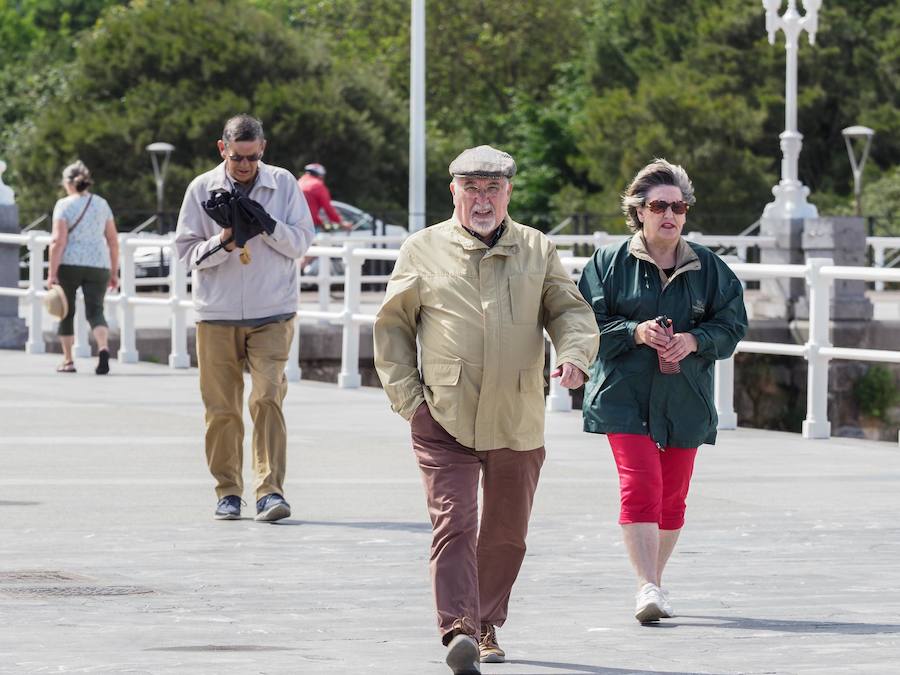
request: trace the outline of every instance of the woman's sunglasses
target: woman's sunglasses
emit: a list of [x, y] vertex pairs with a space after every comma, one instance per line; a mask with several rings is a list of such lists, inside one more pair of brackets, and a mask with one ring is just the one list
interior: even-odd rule
[[689, 205], [683, 201], [670, 202], [662, 200], [655, 200], [646, 204], [646, 206], [652, 213], [659, 214], [665, 213], [670, 206], [674, 215], [683, 215], [689, 210]]

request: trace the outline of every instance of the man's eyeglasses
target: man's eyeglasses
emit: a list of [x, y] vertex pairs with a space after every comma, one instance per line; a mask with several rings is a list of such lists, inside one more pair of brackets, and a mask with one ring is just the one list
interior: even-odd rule
[[262, 158], [263, 154], [262, 152], [250, 155], [243, 155], [232, 153], [227, 155], [227, 159], [235, 163], [240, 163], [246, 160], [246, 161], [251, 163], [259, 161]]
[[492, 184], [483, 189], [483, 190], [474, 185], [470, 184], [463, 187], [464, 192], [469, 196], [474, 197], [478, 195], [483, 195], [491, 199], [495, 198], [501, 193], [502, 189], [501, 185]]
[[659, 214], [665, 213], [667, 209], [671, 207], [673, 214], [678, 215], [683, 215], [689, 210], [689, 205], [683, 201], [670, 202], [662, 200], [655, 200], [646, 204], [646, 206], [652, 213]]

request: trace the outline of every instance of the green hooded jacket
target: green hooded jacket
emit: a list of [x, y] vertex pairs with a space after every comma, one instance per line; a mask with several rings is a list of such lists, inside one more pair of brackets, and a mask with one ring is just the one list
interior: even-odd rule
[[[714, 444], [718, 419], [713, 398], [715, 360], [728, 358], [747, 331], [747, 320], [741, 283], [727, 265], [707, 247], [680, 239], [673, 276], [667, 278], [648, 253], [640, 231], [628, 241], [598, 249], [584, 269], [578, 287], [594, 312], [601, 336], [598, 357], [593, 363], [583, 402], [584, 430], [593, 433], [623, 433], [648, 435], [661, 447], [696, 448], [702, 443]], [[660, 374], [656, 350], [648, 346], [635, 344], [634, 333], [638, 324], [663, 314], [673, 320], [674, 332], [689, 332], [696, 337], [699, 349], [682, 360], [680, 374]]]

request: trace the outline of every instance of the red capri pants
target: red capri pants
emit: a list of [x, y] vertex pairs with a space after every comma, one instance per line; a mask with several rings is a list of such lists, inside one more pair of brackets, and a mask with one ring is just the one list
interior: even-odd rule
[[697, 449], [667, 447], [661, 450], [649, 436], [636, 434], [608, 433], [608, 438], [618, 470], [619, 477], [621, 506], [619, 524], [648, 523], [658, 523], [659, 528], [665, 530], [677, 530], [683, 526], [688, 491]]

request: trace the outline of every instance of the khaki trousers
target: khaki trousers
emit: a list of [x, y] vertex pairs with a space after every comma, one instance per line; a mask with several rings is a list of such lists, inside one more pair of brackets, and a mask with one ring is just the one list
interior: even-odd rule
[[243, 490], [242, 474], [244, 425], [243, 414], [244, 366], [249, 368], [251, 383], [249, 410], [253, 425], [252, 448], [256, 500], [270, 493], [282, 494], [286, 465], [286, 426], [281, 406], [287, 391], [287, 382], [284, 373], [294, 329], [294, 321], [288, 320], [253, 328], [198, 322], [196, 333], [200, 388], [206, 412], [205, 450], [209, 468], [216, 481], [216, 491], [218, 498], [230, 495], [242, 496]]
[[[412, 444], [422, 474], [433, 531], [430, 565], [439, 631], [446, 644], [454, 629], [478, 637], [481, 622], [500, 627], [506, 621], [510, 594], [525, 555], [525, 538], [540, 471], [545, 455], [544, 446], [528, 451], [517, 451], [506, 448], [479, 452], [461, 445], [432, 418], [427, 404], [421, 404], [411, 419]], [[478, 520], [478, 482], [483, 473], [483, 503], [480, 527]]]

